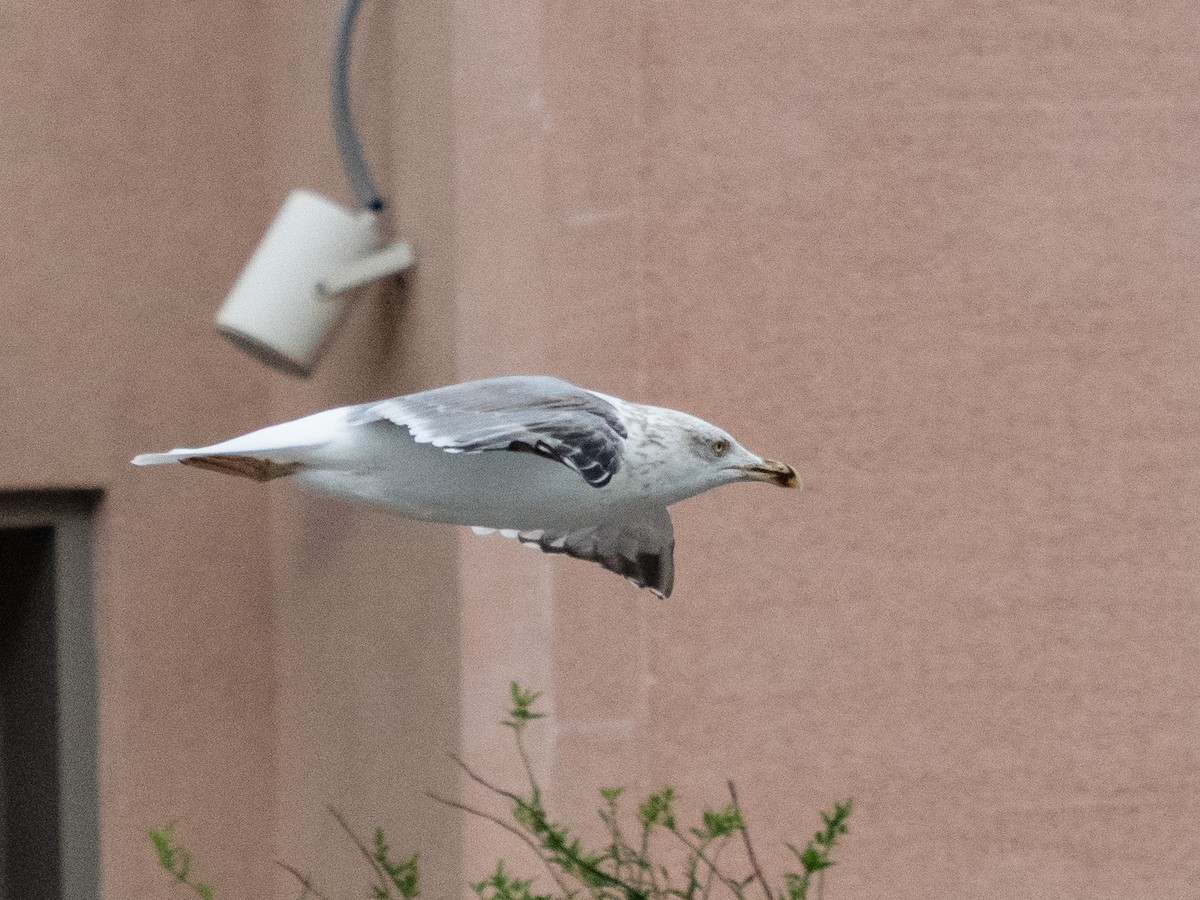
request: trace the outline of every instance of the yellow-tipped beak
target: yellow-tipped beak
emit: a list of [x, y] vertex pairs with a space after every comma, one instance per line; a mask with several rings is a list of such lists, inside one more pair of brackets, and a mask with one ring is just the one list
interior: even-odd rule
[[761, 463], [749, 464], [740, 467], [740, 471], [747, 480], [761, 481], [788, 488], [802, 488], [802, 482], [794, 469], [785, 463], [764, 459]]

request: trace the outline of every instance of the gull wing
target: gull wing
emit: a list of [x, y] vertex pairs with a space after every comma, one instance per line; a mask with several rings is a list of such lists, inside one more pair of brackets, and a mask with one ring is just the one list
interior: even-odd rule
[[[499, 530], [503, 536], [517, 539], [523, 544], [536, 547], [547, 553], [561, 553], [575, 558], [594, 562], [663, 598], [669, 597], [673, 589], [674, 571], [673, 557], [674, 545], [673, 525], [666, 507], [643, 511], [641, 515], [616, 522], [602, 522], [595, 525], [569, 531], [542, 530], [530, 531]], [[477, 534], [491, 534], [496, 529], [474, 528]]]
[[627, 429], [616, 407], [602, 396], [549, 376], [506, 376], [451, 385], [358, 407], [347, 424], [365, 424], [375, 421], [387, 421], [407, 429], [417, 443], [427, 443], [451, 453], [475, 453], [491, 451], [529, 452], [552, 459], [578, 472], [591, 486], [599, 488], [608, 484], [621, 465]]

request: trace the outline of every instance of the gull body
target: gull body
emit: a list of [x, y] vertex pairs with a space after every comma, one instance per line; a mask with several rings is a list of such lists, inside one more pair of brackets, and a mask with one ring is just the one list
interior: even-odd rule
[[717, 486], [752, 479], [794, 488], [799, 482], [791, 467], [752, 454], [719, 427], [680, 411], [628, 402], [545, 376], [510, 376], [454, 385], [383, 401], [332, 409], [207, 446], [136, 456], [134, 465], [177, 463], [263, 480], [286, 478], [303, 488], [376, 504], [410, 518], [498, 531], [544, 550], [594, 561], [665, 597], [673, 584], [673, 532], [666, 507]]

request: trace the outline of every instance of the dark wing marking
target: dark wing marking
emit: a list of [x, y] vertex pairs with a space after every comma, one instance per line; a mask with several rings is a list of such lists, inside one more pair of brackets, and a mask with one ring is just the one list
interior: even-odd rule
[[615, 407], [599, 396], [561, 380], [546, 376], [508, 376], [452, 385], [363, 406], [349, 420], [353, 425], [382, 420], [407, 428], [415, 441], [429, 444], [449, 452], [510, 451], [532, 453], [559, 462], [578, 472], [592, 487], [605, 487], [620, 468], [627, 430]]
[[[538, 547], [544, 552], [565, 554], [575, 558], [597, 563], [664, 598], [671, 595], [674, 577], [673, 555], [674, 545], [673, 527], [666, 507], [650, 511], [640, 518], [614, 522], [606, 522], [585, 528], [568, 531], [545, 530], [520, 532], [501, 530], [503, 536], [514, 537], [524, 544]], [[476, 529], [477, 533], [489, 533], [493, 529]]]

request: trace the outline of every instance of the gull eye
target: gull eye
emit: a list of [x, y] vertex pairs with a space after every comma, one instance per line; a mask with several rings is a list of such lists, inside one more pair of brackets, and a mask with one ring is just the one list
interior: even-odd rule
[[724, 439], [715, 439], [710, 444], [710, 448], [714, 455], [719, 456], [723, 456], [730, 448], [730, 444], [728, 440]]

